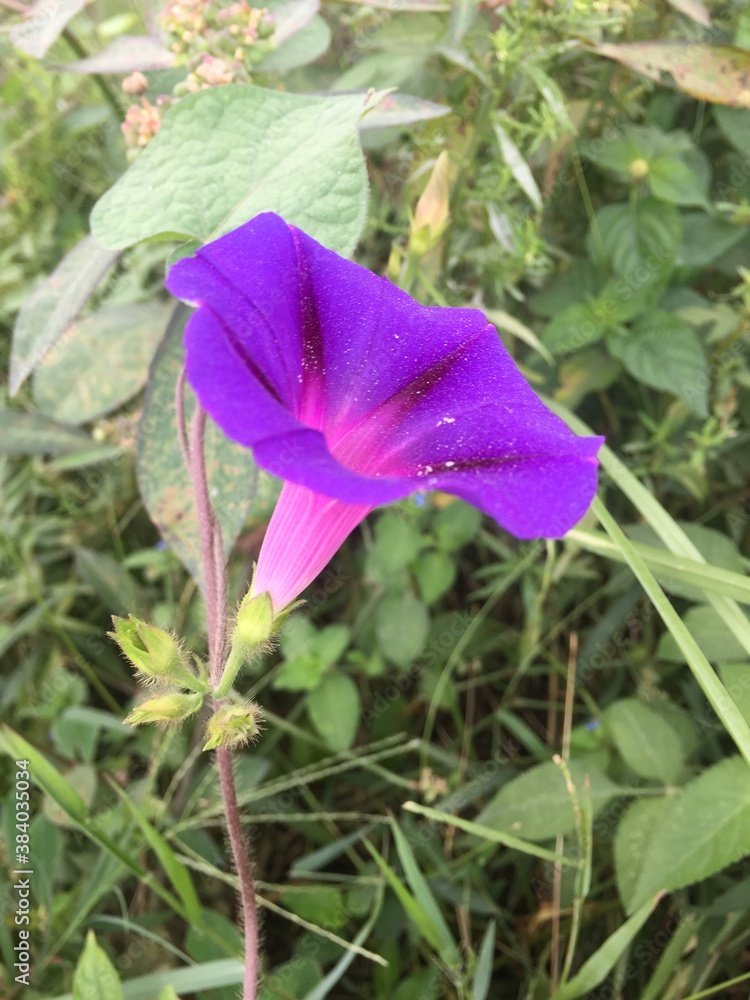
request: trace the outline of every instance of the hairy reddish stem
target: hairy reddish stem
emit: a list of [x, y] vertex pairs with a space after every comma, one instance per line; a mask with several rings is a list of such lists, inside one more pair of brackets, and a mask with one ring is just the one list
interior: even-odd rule
[[245, 972], [243, 992], [243, 1000], [255, 1000], [258, 980], [258, 920], [255, 900], [253, 868], [249, 846], [242, 832], [240, 815], [233, 773], [231, 751], [225, 747], [219, 747], [216, 752], [217, 761], [225, 810], [228, 834], [232, 848], [239, 881], [244, 932], [245, 954]]
[[[227, 582], [221, 531], [210, 501], [205, 459], [205, 436], [206, 414], [197, 403], [192, 420], [189, 441], [186, 434], [183, 393], [184, 368], [176, 386], [177, 417], [178, 431], [194, 488], [200, 537], [209, 648], [209, 677], [213, 686], [217, 686], [224, 668], [227, 618], [226, 610]], [[245, 972], [242, 1000], [256, 1000], [258, 980], [258, 922], [255, 898], [253, 868], [248, 845], [244, 837], [233, 772], [231, 750], [221, 746], [216, 754], [227, 829], [239, 883], [245, 947]]]

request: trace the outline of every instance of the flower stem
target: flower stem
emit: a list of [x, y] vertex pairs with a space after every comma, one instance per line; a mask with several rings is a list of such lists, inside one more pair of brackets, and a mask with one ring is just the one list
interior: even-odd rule
[[[226, 643], [226, 604], [227, 582], [221, 531], [210, 501], [205, 459], [205, 436], [206, 414], [197, 403], [191, 424], [186, 458], [194, 489], [200, 534], [209, 648], [209, 674], [211, 683], [215, 686], [219, 683], [224, 667]], [[238, 876], [245, 943], [245, 973], [242, 1000], [256, 1000], [258, 980], [258, 925], [252, 864], [249, 847], [244, 838], [233, 773], [231, 750], [222, 746], [215, 752], [229, 839]], [[185, 427], [182, 392], [185, 377], [181, 375], [177, 389], [177, 419], [182, 440]]]
[[258, 922], [254, 890], [254, 880], [250, 850], [242, 832], [239, 808], [233, 774], [231, 751], [225, 747], [219, 747], [215, 753], [219, 772], [226, 817], [228, 834], [234, 857], [239, 880], [245, 943], [245, 972], [243, 992], [243, 1000], [255, 1000], [256, 996], [258, 976]]

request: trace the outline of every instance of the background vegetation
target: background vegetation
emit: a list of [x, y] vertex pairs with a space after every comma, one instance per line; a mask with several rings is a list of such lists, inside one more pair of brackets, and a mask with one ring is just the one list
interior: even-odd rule
[[[608, 436], [598, 508], [562, 542], [518, 543], [458, 500], [428, 495], [375, 514], [347, 544], [248, 685], [267, 715], [263, 738], [237, 762], [242, 808], [252, 831], [264, 909], [265, 998], [642, 998], [746, 997], [750, 954], [750, 772], [750, 582], [747, 577], [750, 506], [750, 239], [750, 9], [745, 2], [578, 0], [359, 2], [328, 3], [282, 46], [263, 34], [231, 80], [293, 93], [398, 88], [360, 129], [370, 183], [369, 212], [355, 257], [425, 302], [484, 308], [531, 381], [573, 424]], [[120, 722], [141, 693], [106, 632], [112, 615], [134, 611], [204, 647], [204, 621], [196, 586], [184, 568], [192, 540], [174, 536], [175, 507], [161, 504], [165, 456], [134, 460], [147, 371], [171, 315], [162, 275], [176, 242], [149, 240], [112, 257], [66, 256], [89, 231], [90, 210], [146, 144], [172, 100], [225, 79], [205, 79], [204, 48], [154, 11], [97, 0], [71, 20], [40, 62], [9, 3], [1, 42], [0, 369], [12, 371], [51, 316], [77, 331], [35, 359], [33, 379], [0, 410], [0, 647], [2, 686], [5, 867], [13, 870], [13, 759], [31, 759], [34, 871], [31, 998], [104, 996], [132, 1000], [175, 996], [227, 1000], [236, 995], [242, 952], [216, 782], [195, 723], [175, 732], [133, 731]], [[243, 593], [278, 486], [266, 476], [232, 512], [239, 535], [230, 567], [233, 598]], [[130, 37], [152, 29], [177, 46], [181, 68], [150, 70], [144, 96], [122, 93]], [[0, 963], [3, 996], [15, 997], [11, 876], [3, 881]]]

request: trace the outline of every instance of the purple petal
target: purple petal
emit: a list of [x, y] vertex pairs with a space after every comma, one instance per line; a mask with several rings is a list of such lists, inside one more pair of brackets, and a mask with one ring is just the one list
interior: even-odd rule
[[230, 437], [253, 448], [258, 463], [287, 480], [347, 505], [372, 506], [404, 497], [416, 489], [442, 489], [470, 500], [519, 537], [560, 537], [586, 512], [596, 489], [596, 454], [602, 438], [577, 438], [535, 395], [483, 315], [475, 310], [424, 307], [380, 277], [332, 253], [273, 214], [263, 215], [203, 248], [194, 258], [180, 261], [169, 271], [168, 286], [174, 293], [200, 305], [186, 331], [187, 375], [205, 409]]

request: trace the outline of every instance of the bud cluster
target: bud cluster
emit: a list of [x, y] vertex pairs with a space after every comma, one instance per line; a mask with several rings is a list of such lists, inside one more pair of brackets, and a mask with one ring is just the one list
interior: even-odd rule
[[233, 686], [241, 670], [271, 648], [273, 640], [288, 616], [299, 604], [294, 604], [275, 615], [269, 593], [254, 595], [251, 590], [241, 602], [237, 610], [228, 656], [218, 685], [212, 689], [204, 665], [197, 660], [198, 675], [191, 668], [188, 656], [177, 639], [165, 630], [141, 621], [132, 615], [127, 619], [113, 617], [114, 630], [110, 634], [133, 665], [140, 680], [148, 685], [161, 685], [165, 691], [140, 703], [126, 717], [125, 722], [133, 726], [145, 724], [178, 725], [199, 712], [207, 695], [215, 698], [216, 710], [206, 725], [204, 750], [241, 747], [257, 737], [260, 730], [261, 711], [255, 703], [238, 695]]
[[141, 97], [141, 104], [131, 104], [121, 125], [126, 144], [130, 150], [135, 150], [145, 147], [158, 131], [164, 113], [172, 103], [169, 97], [162, 95], [157, 100], [155, 106], [145, 97]]
[[139, 679], [147, 685], [159, 685], [166, 688], [166, 693], [150, 698], [136, 706], [124, 721], [134, 726], [152, 722], [165, 725], [181, 723], [199, 711], [210, 688], [201, 664], [199, 677], [191, 669], [187, 655], [177, 639], [165, 630], [141, 621], [131, 614], [128, 619], [113, 617], [114, 630], [110, 634], [134, 667]]
[[125, 94], [139, 97], [139, 102], [130, 106], [122, 127], [127, 146], [133, 153], [147, 144], [158, 130], [164, 112], [174, 101], [187, 94], [220, 85], [251, 82], [251, 71], [273, 47], [274, 21], [267, 8], [253, 6], [244, 0], [225, 6], [206, 0], [174, 0], [160, 15], [161, 24], [169, 38], [168, 46], [179, 64], [188, 67], [187, 77], [175, 86], [171, 95], [161, 95], [154, 106], [144, 95], [147, 85], [146, 77], [139, 73], [126, 77], [121, 86]]

